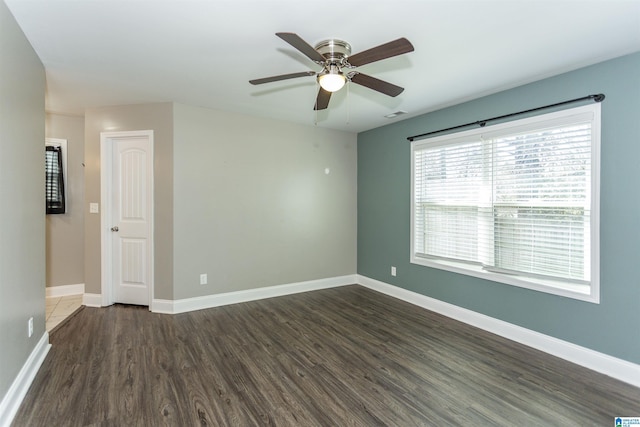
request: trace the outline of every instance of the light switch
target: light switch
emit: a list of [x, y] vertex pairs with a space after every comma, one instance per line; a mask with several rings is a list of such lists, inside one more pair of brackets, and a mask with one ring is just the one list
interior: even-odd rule
[[90, 213], [99, 213], [99, 204], [97, 203], [90, 203], [89, 210]]

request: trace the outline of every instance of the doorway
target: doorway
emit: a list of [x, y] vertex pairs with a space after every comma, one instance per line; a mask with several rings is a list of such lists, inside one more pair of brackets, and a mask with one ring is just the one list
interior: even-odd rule
[[153, 133], [152, 130], [141, 131], [105, 132], [101, 133], [101, 255], [102, 305], [107, 306], [116, 303], [132, 304], [150, 306], [153, 299]]

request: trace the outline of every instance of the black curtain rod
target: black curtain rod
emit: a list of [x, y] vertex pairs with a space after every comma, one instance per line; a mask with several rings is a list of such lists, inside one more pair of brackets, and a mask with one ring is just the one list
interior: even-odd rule
[[487, 122], [515, 116], [537, 111], [573, 103], [588, 100], [592, 100], [595, 102], [602, 102], [605, 98], [605, 94], [596, 94], [583, 97], [557, 103], [535, 108], [486, 119], [452, 127], [447, 128], [412, 136], [407, 138], [409, 141], [413, 141], [417, 138], [421, 138], [432, 135], [462, 128], [470, 126], [477, 125], [481, 127], [485, 126]]

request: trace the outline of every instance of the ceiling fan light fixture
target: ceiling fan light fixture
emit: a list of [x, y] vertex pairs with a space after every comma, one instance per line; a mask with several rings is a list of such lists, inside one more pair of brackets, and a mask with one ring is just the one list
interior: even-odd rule
[[[317, 94], [314, 110], [323, 110], [327, 108], [333, 92], [339, 91], [348, 82], [365, 87], [391, 97], [395, 97], [404, 91], [404, 88], [351, 69], [364, 65], [414, 51], [414, 46], [404, 37], [352, 55], [350, 43], [337, 39], [328, 39], [311, 46], [297, 34], [288, 32], [279, 32], [275, 34], [303, 54], [317, 65], [323, 67], [319, 73], [312, 71], [292, 73], [257, 79], [249, 80], [250, 84], [256, 85], [307, 76], [315, 76], [318, 83], [321, 87]], [[395, 117], [395, 113], [389, 117]]]
[[325, 90], [329, 92], [335, 92], [339, 90], [344, 86], [346, 82], [346, 78], [342, 72], [337, 67], [333, 66], [330, 69], [323, 73], [318, 76], [318, 81], [321, 87]]

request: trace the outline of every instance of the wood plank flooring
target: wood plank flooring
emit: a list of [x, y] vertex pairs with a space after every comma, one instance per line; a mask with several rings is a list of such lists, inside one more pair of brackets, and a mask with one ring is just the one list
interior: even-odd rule
[[640, 389], [513, 342], [359, 286], [354, 285], [174, 315], [151, 314], [146, 308], [118, 305], [106, 308], [85, 308], [50, 335], [53, 346], [13, 422], [13, 426], [249, 426], [258, 425], [319, 426], [613, 426], [614, 416], [640, 416]]

